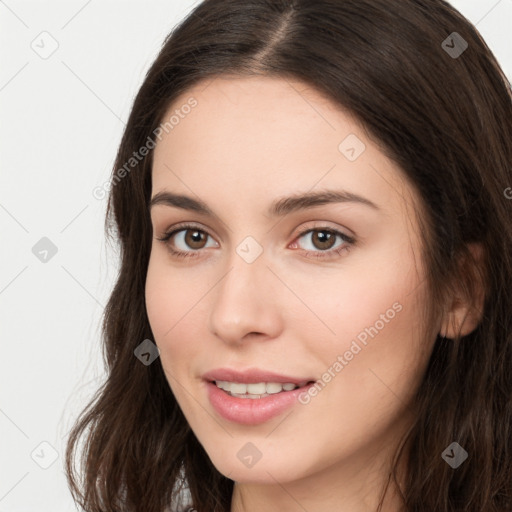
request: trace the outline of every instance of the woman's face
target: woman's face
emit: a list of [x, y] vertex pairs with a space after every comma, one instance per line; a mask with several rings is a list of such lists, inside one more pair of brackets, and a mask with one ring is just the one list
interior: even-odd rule
[[[365, 476], [387, 457], [410, 418], [407, 403], [420, 381], [435, 339], [436, 327], [426, 332], [421, 321], [427, 292], [415, 209], [420, 200], [395, 164], [385, 157], [356, 121], [304, 83], [265, 77], [225, 77], [202, 83], [180, 96], [163, 120], [175, 116], [154, 149], [151, 216], [154, 236], [146, 283], [147, 312], [167, 380], [189, 424], [219, 472], [238, 482], [278, 485], [308, 478], [321, 482]], [[157, 240], [176, 230], [167, 242]], [[245, 397], [229, 395], [251, 393]]]

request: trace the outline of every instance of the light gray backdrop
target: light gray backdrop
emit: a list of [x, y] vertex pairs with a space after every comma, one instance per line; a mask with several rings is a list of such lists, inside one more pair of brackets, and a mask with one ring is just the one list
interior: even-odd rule
[[[60, 512], [76, 510], [67, 488], [63, 468], [64, 443], [71, 424], [104, 376], [99, 341], [101, 315], [117, 271], [116, 252], [104, 241], [103, 228], [106, 200], [97, 188], [107, 182], [120, 138], [135, 94], [167, 33], [197, 4], [191, 1], [128, 1], [98, 0], [34, 1], [0, 0], [0, 109], [0, 145], [1, 157], [0, 194], [1, 255], [0, 270], [1, 351], [0, 359], [0, 512]], [[512, 0], [455, 0], [451, 3], [477, 26], [510, 79], [512, 75]]]

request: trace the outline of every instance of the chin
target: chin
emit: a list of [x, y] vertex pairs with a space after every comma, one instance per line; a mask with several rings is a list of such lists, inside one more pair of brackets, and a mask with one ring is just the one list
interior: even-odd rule
[[272, 484], [275, 485], [276, 481], [284, 483], [296, 480], [304, 477], [305, 468], [300, 466], [297, 459], [301, 457], [296, 452], [294, 458], [289, 458], [283, 453], [276, 453], [276, 448], [272, 448], [272, 452], [270, 456], [265, 457], [265, 453], [261, 453], [261, 459], [252, 461], [248, 459], [244, 462], [244, 455], [251, 452], [251, 447], [246, 445], [250, 442], [234, 442], [236, 449], [223, 449], [219, 451], [208, 452], [211, 461], [218, 471], [226, 477], [237, 482], [244, 483]]

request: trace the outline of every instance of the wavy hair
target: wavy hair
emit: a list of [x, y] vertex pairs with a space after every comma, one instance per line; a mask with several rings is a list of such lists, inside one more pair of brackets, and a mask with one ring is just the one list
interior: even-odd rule
[[[126, 163], [153, 137], [173, 101], [196, 83], [226, 74], [241, 76], [261, 75], [297, 79], [311, 85], [337, 105], [354, 115], [388, 157], [398, 164], [421, 197], [423, 256], [427, 270], [429, 319], [436, 317], [445, 296], [457, 289], [469, 300], [476, 296], [478, 282], [486, 292], [480, 324], [469, 334], [448, 339], [438, 336], [424, 376], [413, 401], [415, 421], [406, 437], [408, 450], [398, 449], [393, 460], [392, 480], [398, 484], [395, 469], [402, 460], [408, 469], [399, 493], [405, 512], [508, 512], [512, 511], [512, 86], [476, 28], [444, 0], [205, 0], [172, 30], [147, 73], [132, 107], [112, 172], [105, 226], [106, 235], [120, 245], [120, 271], [104, 312], [102, 327], [103, 357], [107, 370], [106, 380], [76, 420], [66, 446], [66, 473], [73, 498], [86, 512], [115, 511], [162, 512], [176, 506], [176, 496], [187, 484], [193, 507], [199, 512], [229, 512], [234, 482], [218, 472], [187, 423], [169, 387], [159, 359], [147, 367], [134, 356], [134, 349], [144, 340], [153, 338], [145, 307], [145, 282], [153, 236], [148, 207], [151, 191], [152, 151], [127, 170]], [[440, 455], [455, 440], [469, 453], [469, 460], [453, 470]], [[481, 245], [483, 257], [480, 265], [468, 249], [471, 244]], [[80, 469], [75, 468], [79, 449]]]

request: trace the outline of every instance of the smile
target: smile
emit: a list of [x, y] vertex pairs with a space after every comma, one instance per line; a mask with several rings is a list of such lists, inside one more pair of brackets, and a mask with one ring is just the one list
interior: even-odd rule
[[253, 425], [264, 423], [275, 417], [280, 415], [297, 404], [300, 395], [314, 385], [315, 381], [305, 381], [297, 384], [291, 383], [263, 382], [245, 383], [218, 380], [220, 381], [205, 381], [207, 398], [214, 411], [224, 419], [238, 424]]
[[220, 381], [214, 381], [217, 387], [227, 392], [231, 396], [242, 398], [258, 399], [262, 398], [285, 391], [291, 391], [302, 386], [292, 383], [262, 382], [249, 384], [225, 381], [218, 380]]

